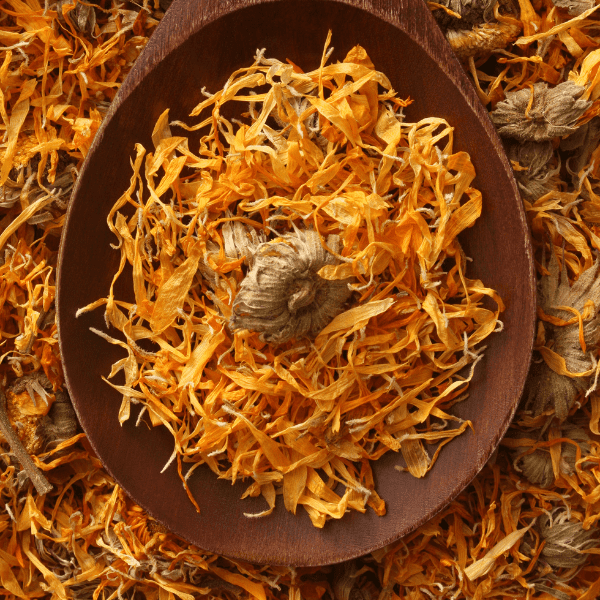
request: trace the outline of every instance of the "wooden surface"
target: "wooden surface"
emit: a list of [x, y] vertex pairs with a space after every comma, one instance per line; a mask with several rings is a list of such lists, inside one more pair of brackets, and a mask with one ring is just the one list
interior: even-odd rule
[[[97, 136], [79, 180], [63, 233], [58, 284], [59, 337], [67, 382], [77, 413], [92, 445], [110, 473], [136, 501], [171, 530], [205, 550], [264, 564], [319, 565], [351, 559], [390, 543], [425, 522], [452, 500], [483, 467], [505, 432], [517, 406], [529, 366], [535, 323], [535, 284], [528, 228], [510, 168], [487, 114], [423, 2], [419, 0], [270, 1], [234, 0], [224, 1], [176, 0], [128, 76]], [[482, 218], [460, 238], [472, 261], [469, 273], [499, 291], [506, 303], [504, 332], [490, 337], [485, 359], [477, 367], [470, 398], [456, 407], [455, 415], [474, 420], [475, 433], [467, 432], [446, 446], [433, 470], [422, 481], [394, 469], [400, 458], [391, 451], [374, 465], [377, 490], [387, 503], [387, 516], [353, 513], [317, 531], [302, 509], [296, 517], [286, 512], [281, 501], [271, 517], [248, 520], [242, 513], [264, 510], [264, 499], [238, 500], [246, 485], [217, 480], [209, 468], [199, 468], [189, 484], [202, 509], [198, 515], [185, 493], [174, 466], [159, 474], [172, 451], [172, 437], [162, 428], [134, 427], [135, 416], [121, 428], [116, 418], [121, 397], [100, 379], [123, 352], [91, 333], [89, 327], [105, 329], [102, 309], [75, 319], [75, 310], [106, 294], [120, 255], [108, 245], [114, 241], [106, 225], [107, 212], [129, 183], [134, 142], [151, 147], [150, 135], [157, 117], [168, 107], [172, 119], [185, 119], [200, 97], [200, 88], [216, 92], [234, 69], [251, 64], [256, 49], [266, 47], [268, 56], [291, 60], [308, 70], [317, 67], [329, 27], [333, 32], [334, 60], [341, 60], [355, 43], [365, 47], [377, 69], [386, 73], [401, 96], [416, 99], [406, 111], [409, 122], [432, 115], [447, 118], [455, 127], [456, 148], [470, 152], [478, 174], [475, 184], [483, 191], [484, 207]]]

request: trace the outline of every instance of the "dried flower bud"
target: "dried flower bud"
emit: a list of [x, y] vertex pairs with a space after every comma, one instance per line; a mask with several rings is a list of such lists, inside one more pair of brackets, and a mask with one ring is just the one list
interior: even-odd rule
[[52, 385], [45, 373], [42, 371], [37, 371], [18, 378], [9, 389], [13, 394], [19, 394], [26, 390], [34, 403], [34, 392], [36, 392], [43, 397], [47, 396], [45, 390], [52, 390]]
[[348, 562], [339, 564], [334, 566], [332, 574], [334, 596], [335, 600], [371, 600], [372, 596], [367, 589], [359, 585], [359, 580], [358, 575], [360, 570], [355, 561]]
[[567, 10], [569, 15], [573, 16], [577, 16], [581, 14], [587, 10], [593, 7], [595, 3], [594, 0], [552, 0], [553, 4], [558, 8], [565, 9]]
[[293, 234], [287, 234], [278, 241], [265, 242], [259, 246], [254, 254], [251, 268], [241, 285], [233, 304], [233, 313], [230, 323], [233, 329], [247, 329], [259, 332], [266, 341], [280, 343], [307, 335], [316, 336], [342, 310], [350, 294], [347, 281], [329, 281], [321, 278], [317, 273], [324, 265], [336, 263], [334, 257], [322, 247], [319, 234], [313, 231], [298, 231]]
[[512, 137], [521, 141], [535, 141], [539, 142], [551, 140], [555, 137], [569, 135], [577, 130], [577, 121], [587, 109], [591, 106], [591, 102], [580, 99], [585, 89], [571, 81], [566, 81], [550, 89], [546, 83], [537, 83], [533, 85], [533, 102], [531, 97], [532, 91], [531, 87], [508, 93], [506, 99], [498, 103], [496, 108], [490, 115], [500, 134], [505, 137]]
[[449, 29], [446, 33], [446, 37], [455, 54], [462, 60], [466, 60], [471, 57], [475, 57], [489, 53], [495, 50], [504, 48], [518, 38], [521, 28], [520, 24], [506, 23], [500, 23], [492, 22], [474, 26], [473, 29]]
[[[520, 471], [531, 484], [544, 488], [548, 488], [553, 484], [555, 479], [549, 449], [537, 449], [533, 452], [526, 453], [527, 447], [520, 447], [513, 453], [515, 468]], [[577, 442], [583, 456], [588, 455], [591, 450], [589, 443], [589, 438], [583, 429], [570, 423], [564, 423], [561, 429], [561, 436]], [[562, 443], [561, 451], [560, 471], [568, 475], [572, 474], [575, 470], [577, 448], [574, 444]]]
[[552, 176], [557, 175], [560, 167], [552, 168], [551, 163], [554, 153], [552, 142], [529, 142], [521, 143], [512, 141], [507, 144], [507, 154], [509, 159], [518, 163], [523, 170], [515, 169], [514, 174], [520, 189], [525, 197], [535, 200], [556, 188], [557, 178]]
[[[562, 427], [562, 436], [577, 442], [583, 458], [591, 453], [591, 447], [589, 443], [589, 437], [585, 430], [571, 423], [565, 422]], [[560, 467], [561, 471], [569, 475], [575, 472], [575, 466], [577, 458], [577, 447], [573, 444], [563, 442], [561, 450], [561, 460]], [[583, 466], [589, 465], [589, 461], [583, 463]]]
[[452, 11], [460, 16], [460, 18], [451, 15], [442, 9], [435, 10], [433, 14], [442, 29], [465, 29], [470, 28], [474, 25], [490, 21], [493, 17], [493, 10], [499, 0], [440, 0], [439, 4], [448, 8]]
[[597, 148], [600, 141], [600, 117], [595, 117], [594, 119], [579, 127], [575, 133], [560, 141], [560, 150], [572, 153], [567, 162], [567, 169], [572, 175], [573, 184], [576, 189], [580, 188], [579, 173], [589, 165], [592, 153]]
[[593, 527], [585, 531], [579, 521], [568, 521], [570, 515], [566, 510], [560, 509], [551, 515], [545, 515], [539, 520], [538, 529], [542, 539], [546, 542], [540, 556], [551, 566], [555, 568], [573, 568], [585, 563], [588, 556], [581, 551], [600, 545], [600, 540], [597, 536], [598, 532], [597, 528]]
[[[595, 365], [592, 351], [600, 341], [600, 281], [599, 275], [600, 261], [596, 262], [592, 267], [580, 275], [579, 279], [571, 287], [565, 269], [560, 273], [558, 262], [553, 252], [548, 265], [549, 275], [541, 277], [538, 298], [538, 304], [546, 314], [564, 320], [569, 320], [573, 314], [555, 307], [562, 306], [570, 306], [583, 313], [586, 300], [592, 300], [595, 306], [593, 315], [584, 322], [583, 332], [587, 350], [584, 354], [580, 344], [578, 323], [566, 326], [555, 326], [546, 322], [546, 330], [554, 340], [553, 351], [564, 359], [567, 369], [573, 373], [587, 372]], [[553, 405], [557, 418], [564, 420], [578, 393], [589, 387], [591, 377], [581, 377], [571, 378], [555, 372], [543, 361], [532, 368], [528, 379], [527, 406], [531, 406], [536, 415], [542, 413], [548, 405]]]
[[48, 451], [74, 436], [77, 432], [78, 423], [77, 418], [69, 397], [66, 392], [57, 392], [55, 396], [55, 400], [47, 416], [42, 419], [38, 425], [37, 434], [42, 440], [44, 451]]
[[71, 5], [76, 4], [74, 8], [68, 13], [68, 17], [78, 30], [85, 34], [86, 31], [93, 34], [96, 24], [96, 14], [95, 9], [91, 4], [75, 3], [71, 0], [58, 0], [54, 8], [58, 12], [59, 20], [64, 21], [63, 10], [63, 5]]

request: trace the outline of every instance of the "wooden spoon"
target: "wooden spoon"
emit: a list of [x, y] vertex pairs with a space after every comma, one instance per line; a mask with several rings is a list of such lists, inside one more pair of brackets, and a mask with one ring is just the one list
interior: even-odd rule
[[[58, 284], [59, 337], [67, 384], [77, 412], [92, 446], [112, 476], [147, 511], [174, 532], [207, 551], [259, 563], [309, 566], [340, 562], [380, 548], [423, 524], [457, 496], [486, 463], [505, 433], [519, 401], [530, 362], [535, 323], [535, 284], [529, 233], [519, 195], [499, 139], [462, 68], [435, 23], [425, 3], [419, 0], [276, 1], [272, 0], [175, 0], [119, 91], [86, 159], [68, 214], [61, 245]], [[174, 466], [159, 474], [173, 450], [172, 437], [162, 428], [135, 427], [135, 415], [122, 428], [116, 419], [121, 396], [101, 379], [123, 352], [90, 332], [89, 327], [104, 328], [102, 309], [75, 319], [77, 309], [106, 295], [121, 254], [108, 246], [114, 240], [105, 223], [110, 208], [128, 185], [135, 142], [151, 147], [151, 133], [158, 116], [169, 107], [171, 119], [185, 119], [201, 97], [200, 88], [217, 91], [235, 69], [250, 64], [257, 48], [266, 47], [268, 56], [291, 60], [308, 70], [318, 66], [328, 29], [333, 30], [334, 60], [342, 59], [355, 44], [364, 46], [378, 70], [385, 72], [401, 96], [416, 100], [406, 111], [409, 122], [430, 116], [446, 117], [455, 127], [455, 147], [470, 153], [478, 174], [475, 184], [483, 193], [484, 209], [480, 220], [460, 238], [464, 248], [473, 261], [468, 272], [497, 290], [506, 303], [503, 333], [489, 337], [485, 360], [478, 364], [468, 400], [456, 406], [455, 415], [474, 421], [474, 429], [446, 445], [432, 471], [420, 481], [394, 469], [399, 456], [390, 452], [374, 464], [377, 490], [387, 503], [387, 515], [379, 518], [372, 512], [346, 514], [342, 520], [328, 522], [322, 530], [315, 529], [304, 511], [295, 516], [285, 511], [281, 500], [271, 517], [250, 520], [243, 515], [264, 510], [262, 498], [239, 500], [245, 484], [230, 485], [203, 467], [188, 482], [202, 510], [198, 515], [185, 493]]]

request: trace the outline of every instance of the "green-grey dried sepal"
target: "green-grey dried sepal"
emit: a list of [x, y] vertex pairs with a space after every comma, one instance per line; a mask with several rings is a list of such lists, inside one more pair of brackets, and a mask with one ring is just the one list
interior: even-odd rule
[[[570, 320], [572, 316], [570, 312], [556, 308], [560, 306], [569, 306], [583, 313], [585, 304], [588, 300], [592, 300], [595, 307], [593, 315], [584, 322], [583, 330], [587, 351], [582, 350], [579, 338], [579, 323], [566, 326], [556, 326], [545, 322], [546, 333], [554, 342], [553, 350], [564, 359], [567, 369], [573, 373], [581, 373], [591, 370], [595, 364], [593, 352], [600, 340], [600, 262], [596, 261], [593, 266], [580, 275], [579, 279], [571, 286], [564, 268], [561, 274], [557, 259], [553, 253], [548, 265], [549, 274], [541, 277], [538, 292], [538, 304], [546, 314], [565, 320]], [[531, 409], [535, 415], [539, 415], [550, 406], [554, 407], [556, 416], [561, 420], [565, 419], [578, 394], [590, 388], [591, 376], [571, 378], [554, 372], [545, 362], [533, 365], [528, 378], [526, 396], [526, 407]]]
[[569, 520], [569, 512], [565, 511], [555, 512], [553, 516], [545, 515], [540, 518], [538, 528], [542, 541], [546, 541], [540, 556], [551, 566], [555, 568], [571, 568], [579, 566], [585, 563], [588, 555], [582, 551], [595, 547], [600, 544], [597, 527], [593, 527], [588, 530], [584, 530], [581, 523], [575, 520]]
[[533, 101], [531, 101], [532, 88], [528, 87], [514, 92], [508, 92], [505, 100], [498, 103], [496, 108], [490, 115], [500, 134], [504, 137], [511, 137], [523, 142], [528, 141], [542, 142], [551, 140], [556, 137], [569, 135], [575, 132], [577, 128], [577, 121], [586, 110], [591, 106], [591, 102], [580, 99], [585, 89], [571, 81], [566, 81], [551, 89], [545, 82], [533, 84]]
[[282, 343], [305, 336], [314, 337], [336, 316], [342, 312], [351, 292], [348, 286], [349, 280], [329, 281], [320, 277], [317, 272], [325, 265], [335, 264], [336, 258], [323, 248], [318, 233], [308, 230], [282, 236], [282, 241], [272, 241], [260, 244], [254, 253], [251, 268], [242, 283], [233, 304], [233, 312], [229, 323], [233, 330], [246, 329], [259, 332], [264, 340], [275, 343]]
[[522, 142], [510, 141], [507, 145], [507, 154], [510, 160], [518, 163], [524, 170], [514, 169], [515, 178], [523, 196], [535, 200], [556, 188], [557, 184], [557, 174], [560, 166], [553, 167], [554, 150], [551, 142]]
[[595, 3], [594, 0], [552, 0], [553, 4], [558, 8], [567, 10], [569, 15], [573, 16], [577, 16], [588, 10], [593, 7]]

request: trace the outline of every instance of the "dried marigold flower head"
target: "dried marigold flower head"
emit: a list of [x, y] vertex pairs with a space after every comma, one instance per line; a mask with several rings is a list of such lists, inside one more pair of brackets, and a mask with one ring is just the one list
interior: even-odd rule
[[440, 0], [439, 4], [449, 9], [459, 17], [454, 16], [441, 9], [435, 10], [433, 14], [440, 27], [450, 29], [466, 29], [470, 28], [474, 25], [489, 21], [493, 18], [493, 11], [498, 0]]
[[[541, 277], [538, 298], [538, 304], [542, 311], [556, 322], [566, 323], [573, 317], [573, 313], [561, 307], [570, 307], [580, 314], [586, 314], [586, 318], [567, 325], [546, 323], [546, 329], [554, 343], [553, 348], [541, 348], [545, 361], [533, 367], [528, 382], [528, 394], [527, 405], [531, 407], [536, 415], [541, 414], [549, 405], [553, 405], [557, 417], [562, 420], [566, 418], [577, 394], [589, 387], [595, 362], [592, 352], [600, 341], [600, 279], [598, 275], [600, 264], [599, 260], [590, 268], [582, 273], [577, 281], [571, 287], [564, 267], [561, 274], [556, 257], [553, 253], [548, 265], [549, 274]], [[564, 363], [563, 372], [559, 372], [561, 359]], [[568, 374], [578, 373], [577, 378]], [[553, 369], [547, 362], [553, 362]]]
[[[519, 447], [513, 455], [515, 468], [522, 473], [531, 484], [544, 488], [548, 488], [554, 483], [555, 479], [553, 471], [551, 455], [548, 448], [539, 448], [532, 452], [526, 453], [527, 447]], [[583, 457], [587, 456], [592, 451], [589, 442], [589, 437], [583, 429], [571, 423], [565, 422], [561, 428], [561, 437], [567, 438], [576, 441]], [[574, 473], [577, 457], [577, 445], [569, 443], [562, 443], [561, 449], [560, 472], [570, 475]]]
[[525, 477], [531, 484], [536, 485], [542, 488], [549, 488], [554, 481], [554, 478], [550, 453], [545, 449], [538, 449], [533, 452], [528, 454], [520, 455], [520, 452], [515, 453], [516, 457], [514, 461], [515, 467], [522, 472]]
[[246, 329], [259, 332], [266, 341], [280, 343], [307, 335], [314, 337], [336, 316], [341, 312], [351, 293], [347, 280], [329, 281], [320, 277], [317, 272], [326, 265], [335, 264], [335, 257], [322, 247], [319, 233], [308, 230], [288, 234], [279, 239], [261, 244], [253, 255], [251, 269], [243, 280], [238, 294], [233, 304], [233, 313], [230, 323], [233, 329]]
[[547, 84], [542, 82], [520, 90], [508, 93], [506, 99], [498, 104], [495, 110], [490, 113], [491, 118], [502, 137], [511, 137], [521, 141], [535, 141], [540, 142], [547, 141], [559, 136], [564, 136], [574, 133], [577, 128], [577, 121], [590, 106], [591, 102], [579, 98], [586, 89], [570, 81], [566, 81], [550, 89]]
[[553, 147], [551, 142], [529, 142], [521, 143], [512, 141], [507, 144], [507, 154], [510, 160], [518, 163], [522, 169], [515, 169], [514, 174], [520, 189], [524, 196], [535, 200], [556, 188], [552, 177], [558, 174], [558, 168], [553, 168], [551, 162], [554, 155]]
[[584, 530], [580, 521], [569, 521], [570, 515], [568, 511], [560, 509], [551, 515], [545, 515], [540, 519], [538, 530], [545, 545], [541, 553], [542, 558], [551, 566], [557, 568], [572, 568], [584, 564], [587, 558], [587, 554], [583, 550], [598, 546], [600, 541], [597, 528], [593, 527], [588, 530]]

